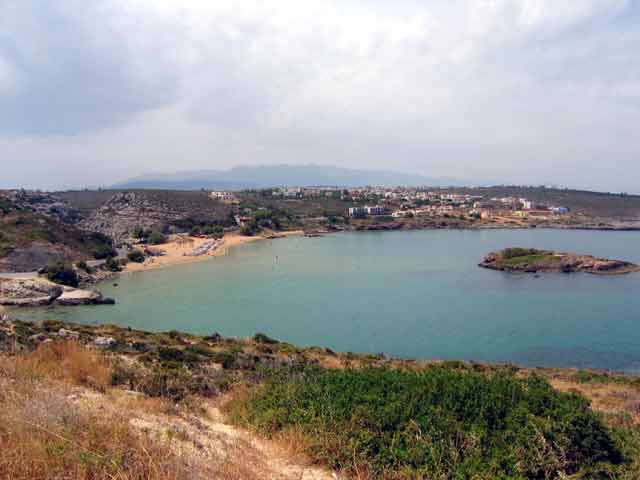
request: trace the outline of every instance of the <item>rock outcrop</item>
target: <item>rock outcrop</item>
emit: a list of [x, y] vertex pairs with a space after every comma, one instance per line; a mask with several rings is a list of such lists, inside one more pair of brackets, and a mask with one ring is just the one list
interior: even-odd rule
[[115, 300], [110, 298], [103, 297], [101, 293], [93, 290], [76, 289], [65, 287], [65, 291], [57, 298], [55, 300], [55, 304], [65, 306], [91, 305], [108, 304], [115, 304]]
[[114, 304], [115, 300], [103, 297], [101, 293], [91, 290], [77, 289], [63, 286], [56, 284], [44, 279], [0, 279], [0, 305], [10, 306], [31, 307], [44, 306], [54, 304], [68, 306], [87, 305], [110, 304]]
[[184, 214], [166, 202], [156, 199], [151, 199], [147, 195], [135, 192], [122, 192], [116, 194], [80, 224], [83, 229], [99, 232], [109, 236], [117, 243], [130, 239], [135, 227], [154, 228], [167, 224], [174, 220], [183, 218]]
[[15, 306], [41, 306], [50, 304], [63, 294], [64, 290], [62, 286], [43, 280], [23, 279], [0, 279], [0, 305]]
[[55, 194], [37, 191], [21, 190], [13, 190], [5, 193], [4, 195], [16, 208], [44, 215], [48, 217], [54, 218], [66, 224], [73, 225], [79, 223], [82, 217], [79, 210], [70, 206], [66, 201]]
[[624, 274], [640, 271], [640, 266], [626, 261], [605, 259], [587, 255], [581, 255], [545, 250], [518, 248], [510, 248], [488, 254], [479, 265], [481, 267], [501, 271], [527, 273], [552, 272], [572, 273], [579, 272], [604, 275]]

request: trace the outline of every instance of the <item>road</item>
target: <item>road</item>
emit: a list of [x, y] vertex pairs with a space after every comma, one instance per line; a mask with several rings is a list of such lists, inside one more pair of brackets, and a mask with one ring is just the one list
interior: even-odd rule
[[17, 272], [19, 273], [11, 272], [0, 272], [0, 278], [11, 279], [16, 279], [20, 280], [25, 279], [25, 280], [34, 279], [38, 278], [38, 271], [32, 272]]

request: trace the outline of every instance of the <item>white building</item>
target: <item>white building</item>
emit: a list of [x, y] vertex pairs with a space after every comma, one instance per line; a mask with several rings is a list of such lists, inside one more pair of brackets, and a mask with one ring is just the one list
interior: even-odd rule
[[375, 206], [365, 206], [364, 209], [367, 215], [375, 216], [380, 215], [384, 215], [385, 211], [384, 207], [377, 205]]

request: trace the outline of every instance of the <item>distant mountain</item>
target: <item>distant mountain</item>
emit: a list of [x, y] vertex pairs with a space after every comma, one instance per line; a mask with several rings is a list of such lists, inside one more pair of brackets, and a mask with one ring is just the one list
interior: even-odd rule
[[461, 186], [465, 182], [449, 178], [432, 178], [414, 174], [372, 170], [355, 170], [332, 166], [308, 165], [304, 166], [284, 165], [272, 166], [241, 166], [223, 171], [210, 170], [179, 172], [172, 174], [151, 174], [141, 176], [113, 185], [114, 188], [170, 189], [177, 190], [218, 189], [229, 189], [266, 188], [280, 186], [347, 186], [354, 187], [370, 185], [381, 186], [419, 186], [423, 185], [434, 186]]

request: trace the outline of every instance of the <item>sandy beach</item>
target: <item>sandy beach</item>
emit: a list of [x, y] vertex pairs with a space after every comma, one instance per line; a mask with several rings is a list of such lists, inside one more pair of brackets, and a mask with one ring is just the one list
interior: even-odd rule
[[254, 236], [245, 236], [238, 233], [231, 233], [225, 234], [221, 245], [205, 254], [194, 256], [189, 254], [212, 240], [208, 238], [188, 237], [172, 237], [168, 243], [162, 245], [152, 246], [141, 245], [137, 248], [143, 248], [147, 247], [152, 250], [157, 251], [161, 254], [155, 257], [147, 257], [143, 263], [128, 262], [123, 272], [137, 272], [183, 264], [202, 261], [227, 254], [230, 248], [243, 244], [267, 239], [280, 238], [296, 235], [303, 235], [304, 231], [288, 231], [286, 232], [268, 232]]

